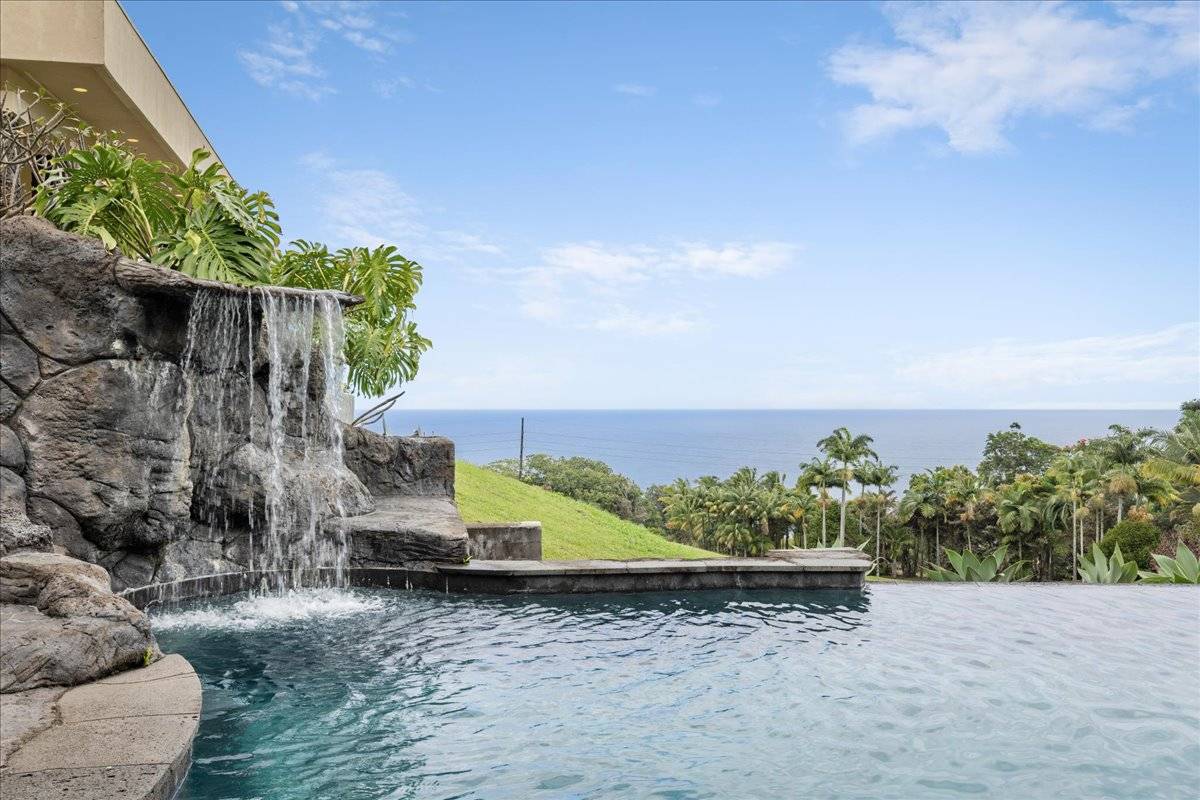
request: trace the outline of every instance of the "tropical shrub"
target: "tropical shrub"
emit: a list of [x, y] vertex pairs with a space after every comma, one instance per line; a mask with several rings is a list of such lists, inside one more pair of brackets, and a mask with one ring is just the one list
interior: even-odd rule
[[171, 165], [147, 159], [112, 141], [103, 140], [59, 155], [35, 193], [32, 210], [64, 230], [99, 238], [111, 249], [199, 278], [243, 285], [267, 284], [323, 290], [333, 289], [363, 296], [364, 302], [347, 313], [345, 351], [348, 384], [362, 395], [377, 396], [415, 376], [421, 356], [430, 346], [409, 316], [422, 282], [421, 265], [404, 257], [392, 246], [345, 248], [332, 253], [322, 244], [298, 240], [280, 252], [280, 222], [269, 194], [244, 190], [207, 151], [196, 150], [187, 169], [177, 173]]
[[498, 460], [487, 465], [489, 469], [560, 494], [595, 505], [623, 519], [643, 524], [648, 513], [642, 491], [633, 480], [615, 471], [602, 461], [580, 457], [561, 458], [539, 453], [526, 457], [523, 469], [519, 469], [517, 459]]
[[252, 194], [243, 189], [216, 162], [201, 166], [212, 157], [206, 150], [196, 150], [187, 169], [178, 175], [165, 162], [151, 161], [115, 144], [99, 143], [87, 148], [75, 149], [56, 159], [54, 167], [35, 193], [34, 211], [65, 230], [101, 239], [110, 248], [199, 278], [239, 284], [265, 283], [279, 242], [280, 226], [271, 199], [264, 191]]
[[379, 396], [395, 385], [412, 380], [418, 371], [420, 357], [432, 343], [420, 335], [408, 314], [416, 308], [413, 299], [421, 287], [423, 275], [421, 266], [400, 254], [394, 246], [386, 245], [371, 249], [363, 247], [343, 248], [331, 254], [324, 244], [297, 239], [271, 263], [270, 284], [318, 290], [337, 290], [364, 297], [364, 302], [348, 311], [345, 318], [346, 334], [345, 350], [349, 384], [364, 395]]
[[1150, 553], [1159, 542], [1162, 534], [1158, 528], [1148, 521], [1139, 519], [1126, 519], [1109, 530], [1100, 542], [1099, 546], [1104, 555], [1111, 558], [1118, 547], [1126, 554], [1127, 560], [1143, 568], [1150, 568]]
[[981, 559], [966, 548], [961, 553], [949, 548], [945, 549], [946, 558], [951, 562], [952, 570], [936, 565], [930, 565], [925, 574], [929, 580], [948, 582], [1011, 582], [1029, 579], [1024, 574], [1025, 561], [1017, 561], [1001, 569], [1007, 554], [1007, 545], [1001, 545], [991, 554]]
[[1080, 576], [1085, 583], [1104, 584], [1130, 583], [1137, 579], [1137, 563], [1133, 561], [1125, 561], [1121, 552], [1120, 545], [1116, 544], [1111, 558], [1107, 557], [1098, 543], [1093, 543], [1092, 557], [1090, 559], [1085, 555], [1081, 557], [1079, 571]]
[[1177, 548], [1175, 558], [1157, 554], [1152, 555], [1158, 567], [1156, 572], [1139, 572], [1142, 581], [1148, 583], [1169, 583], [1200, 584], [1200, 561], [1185, 545], [1181, 544]]

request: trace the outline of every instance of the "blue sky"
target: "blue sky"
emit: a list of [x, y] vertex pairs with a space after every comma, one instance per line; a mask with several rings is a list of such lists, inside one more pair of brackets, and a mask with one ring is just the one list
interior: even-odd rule
[[392, 242], [426, 267], [417, 320], [434, 344], [405, 400], [414, 408], [805, 408], [1170, 407], [1200, 393], [1200, 8], [1197, 4], [944, 5], [810, 4], [201, 3], [129, 1], [122, 3], [238, 181], [275, 197], [288, 237], [324, 240], [333, 246]]

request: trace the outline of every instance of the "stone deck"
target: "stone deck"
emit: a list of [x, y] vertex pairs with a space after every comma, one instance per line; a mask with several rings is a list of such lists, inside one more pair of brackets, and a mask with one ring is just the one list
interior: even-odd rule
[[[91, 800], [167, 800], [174, 796], [190, 765], [192, 740], [198, 727], [201, 704], [201, 685], [191, 665], [179, 655], [168, 655], [149, 667], [132, 670], [60, 692], [56, 706], [31, 709], [29, 701], [46, 699], [0, 694], [3, 707], [5, 751], [13, 748], [0, 772], [0, 792], [5, 800], [42, 800], [46, 798], [75, 798]], [[22, 705], [21, 713], [9, 715]], [[9, 720], [19, 723], [10, 728]]]

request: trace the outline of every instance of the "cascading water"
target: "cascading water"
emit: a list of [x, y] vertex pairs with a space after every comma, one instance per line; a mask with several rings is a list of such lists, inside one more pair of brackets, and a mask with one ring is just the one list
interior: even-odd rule
[[343, 585], [347, 554], [345, 536], [325, 521], [346, 514], [341, 424], [337, 414], [344, 365], [341, 357], [344, 335], [340, 304], [330, 295], [259, 289], [245, 294], [205, 290], [195, 295], [189, 316], [183, 366], [187, 388], [183, 411], [190, 433], [194, 523], [212, 532], [213, 537], [245, 539], [244, 561], [273, 589], [319, 584]]

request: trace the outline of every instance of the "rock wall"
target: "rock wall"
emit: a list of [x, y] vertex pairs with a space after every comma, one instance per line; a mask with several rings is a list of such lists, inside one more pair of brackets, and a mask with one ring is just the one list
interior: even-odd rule
[[[304, 434], [330, 426], [317, 416], [329, 404], [310, 403], [268, 442], [223, 407], [244, 409], [250, 421], [266, 413], [270, 385], [277, 403], [283, 367], [266, 362], [261, 321], [260, 297], [248, 290], [198, 280], [107, 252], [98, 240], [63, 233], [41, 219], [24, 217], [0, 221], [0, 521], [0, 551], [56, 547], [74, 557], [106, 567], [116, 589], [247, 569], [261, 541], [267, 482], [290, 498], [304, 497], [306, 486], [320, 485], [339, 498], [338, 515], [362, 515], [374, 510], [372, 495], [453, 495], [453, 445], [446, 440], [385, 437], [357, 429], [345, 430], [345, 463], [313, 461], [310, 468], [287, 456], [315, 446]], [[219, 339], [206, 349], [189, 348], [189, 319], [202, 328], [217, 325], [220, 319], [192, 313], [196, 297], [238, 296], [246, 302], [217, 304], [223, 320], [243, 306], [249, 333], [228, 347]], [[303, 375], [320, 366], [302, 351]]]

